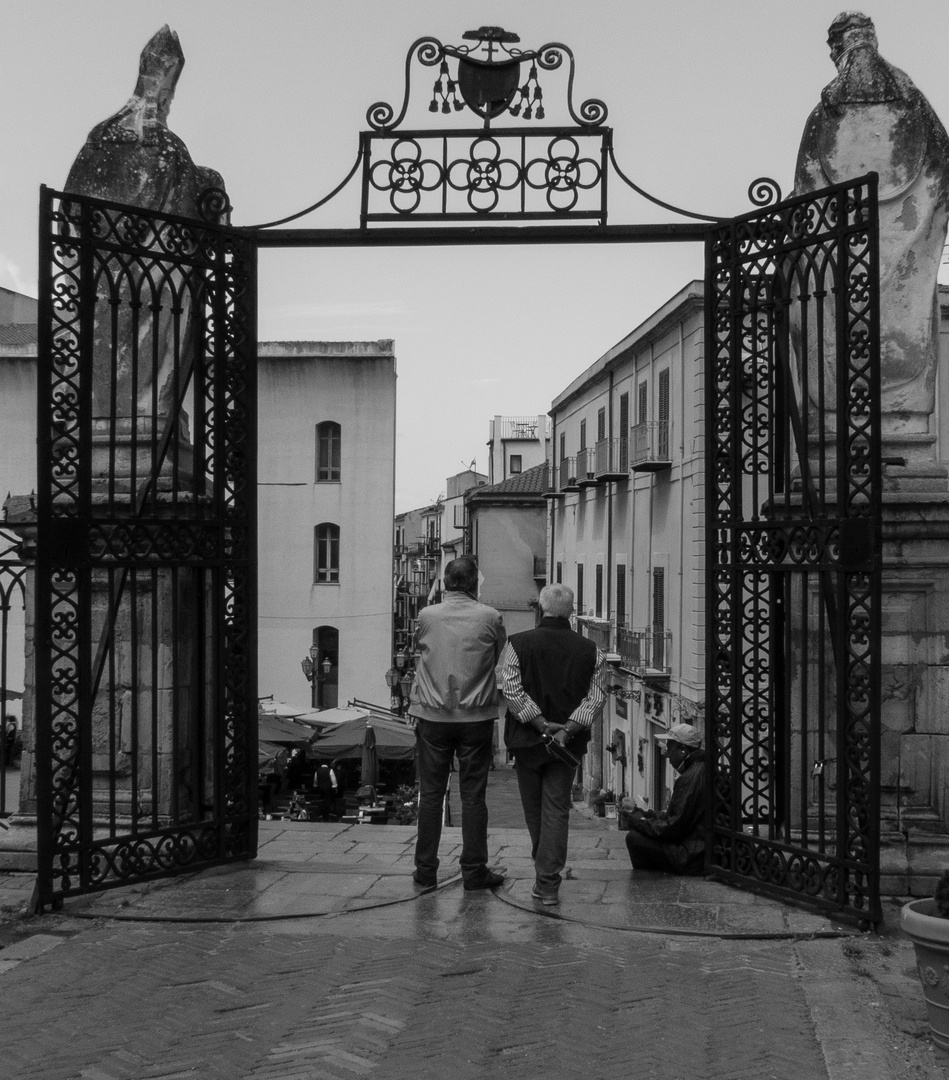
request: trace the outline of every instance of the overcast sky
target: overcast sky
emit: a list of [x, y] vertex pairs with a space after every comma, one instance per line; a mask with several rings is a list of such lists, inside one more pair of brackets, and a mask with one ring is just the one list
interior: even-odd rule
[[[401, 108], [406, 50], [421, 35], [460, 45], [464, 31], [494, 24], [519, 33], [524, 50], [562, 41], [576, 54], [575, 102], [598, 97], [607, 103], [619, 165], [633, 181], [667, 202], [701, 213], [730, 216], [750, 209], [746, 192], [753, 178], [769, 174], [789, 193], [801, 129], [834, 71], [826, 45], [827, 27], [842, 7], [839, 0], [410, 0], [0, 0], [0, 102], [0, 285], [35, 295], [38, 185], [60, 187], [90, 128], [117, 110], [132, 94], [142, 45], [166, 22], [178, 32], [186, 59], [168, 124], [187, 144], [195, 161], [222, 172], [240, 226], [291, 215], [329, 192], [349, 172], [369, 105], [381, 100]], [[262, 340], [394, 338], [399, 374], [396, 510], [426, 504], [444, 490], [445, 478], [473, 460], [484, 470], [490, 417], [544, 413], [564, 386], [691, 279], [703, 276], [703, 252], [694, 244], [636, 246], [423, 248], [312, 253], [264, 251], [261, 260], [259, 331]], [[949, 3], [945, 0], [875, 0], [862, 8], [875, 20], [882, 55], [913, 78], [945, 123], [949, 121]], [[611, 223], [678, 220], [611, 184]], [[357, 187], [302, 223], [310, 226], [349, 228], [359, 224]], [[556, 73], [541, 74], [551, 121], [565, 95], [565, 80]], [[413, 86], [426, 125], [433, 70], [415, 66]], [[453, 123], [476, 126], [475, 117], [460, 112]]]

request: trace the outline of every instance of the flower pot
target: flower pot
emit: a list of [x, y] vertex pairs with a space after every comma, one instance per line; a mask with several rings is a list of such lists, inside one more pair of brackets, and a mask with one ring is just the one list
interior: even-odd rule
[[909, 902], [903, 906], [901, 913], [901, 927], [914, 944], [918, 969], [924, 993], [933, 1041], [942, 1049], [949, 1050], [949, 919], [934, 914], [935, 908], [933, 899], [922, 899]]

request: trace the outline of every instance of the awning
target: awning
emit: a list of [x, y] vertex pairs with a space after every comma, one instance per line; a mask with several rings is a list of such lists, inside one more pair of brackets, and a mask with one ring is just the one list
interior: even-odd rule
[[267, 714], [261, 714], [258, 719], [258, 737], [260, 741], [281, 745], [304, 746], [317, 736], [312, 728], [302, 724], [298, 724], [291, 720], [282, 718]]
[[412, 760], [415, 754], [416, 739], [414, 731], [404, 724], [377, 716], [364, 716], [341, 724], [312, 743], [308, 750], [308, 757], [327, 760], [347, 758], [361, 759], [366, 741], [366, 727], [370, 726], [375, 739], [375, 751], [378, 758], [386, 760]]

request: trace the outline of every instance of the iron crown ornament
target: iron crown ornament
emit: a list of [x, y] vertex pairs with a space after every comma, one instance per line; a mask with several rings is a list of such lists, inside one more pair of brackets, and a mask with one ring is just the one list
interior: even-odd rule
[[[539, 79], [539, 69], [550, 71], [560, 68], [567, 58], [569, 66], [566, 106], [572, 119], [581, 128], [596, 128], [606, 121], [608, 113], [605, 103], [598, 99], [587, 99], [576, 111], [572, 98], [575, 61], [572, 51], [563, 43], [551, 42], [536, 50], [522, 50], [516, 47], [519, 36], [500, 27], [484, 26], [461, 35], [470, 45], [446, 45], [431, 37], [420, 38], [409, 48], [406, 59], [404, 99], [398, 118], [391, 104], [377, 101], [367, 112], [367, 122], [376, 131], [387, 132], [399, 127], [407, 112], [411, 93], [411, 76], [413, 59], [426, 67], [438, 67], [438, 76], [434, 83], [428, 111], [448, 115], [469, 108], [490, 128], [491, 121], [507, 114], [528, 121], [545, 119], [544, 95]], [[522, 83], [522, 68], [530, 64]]]

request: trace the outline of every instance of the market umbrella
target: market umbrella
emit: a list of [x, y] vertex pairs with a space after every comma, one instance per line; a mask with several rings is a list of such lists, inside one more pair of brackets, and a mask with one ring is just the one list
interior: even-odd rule
[[308, 747], [308, 757], [327, 760], [342, 759], [362, 759], [367, 724], [372, 728], [377, 758], [381, 760], [413, 760], [415, 752], [415, 734], [406, 724], [376, 716], [361, 716], [337, 725], [334, 729], [323, 734]]
[[379, 781], [379, 763], [376, 745], [375, 729], [371, 722], [366, 722], [361, 757], [361, 785], [370, 787], [374, 793]]
[[293, 721], [268, 714], [261, 714], [258, 719], [258, 736], [259, 740], [270, 743], [297, 746], [305, 746], [316, 736], [313, 728], [303, 725], [294, 723]]

